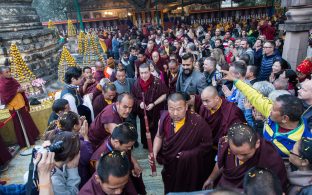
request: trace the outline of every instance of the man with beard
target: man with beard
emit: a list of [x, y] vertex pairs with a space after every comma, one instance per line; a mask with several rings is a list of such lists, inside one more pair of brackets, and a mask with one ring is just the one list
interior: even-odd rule
[[102, 110], [91, 124], [88, 133], [88, 137], [94, 148], [97, 148], [105, 139], [107, 137], [111, 134], [113, 130], [116, 126], [117, 125], [121, 123], [128, 117], [132, 110], [134, 102], [134, 98], [129, 94], [124, 93], [126, 94], [120, 94], [117, 99], [117, 102], [107, 106]]
[[[166, 94], [168, 94], [168, 89], [164, 82], [154, 77], [151, 73], [149, 65], [145, 64], [142, 64], [139, 69], [140, 73], [140, 77], [135, 83], [132, 90], [132, 94], [134, 95], [135, 101], [135, 110], [138, 115], [140, 119], [141, 138], [141, 142], [144, 148], [147, 148], [146, 129], [146, 125], [144, 119], [144, 107], [146, 107], [148, 121], [151, 134], [153, 141], [156, 134], [158, 127], [158, 122], [160, 115], [160, 111], [164, 109], [164, 102], [166, 98]], [[144, 92], [145, 102], [143, 100], [142, 94]]]
[[[235, 124], [230, 127], [227, 136], [220, 139], [219, 141], [217, 161], [213, 171], [206, 181], [203, 187], [205, 189], [214, 185], [221, 186], [225, 186], [235, 188], [243, 188], [243, 180], [245, 173], [247, 173], [250, 168], [257, 166], [267, 168], [273, 171], [277, 175], [281, 182], [284, 193], [287, 189], [287, 175], [283, 160], [273, 145], [259, 136], [256, 131], [246, 124]], [[213, 183], [220, 177], [217, 183]]]
[[[154, 141], [153, 154], [159, 163], [163, 165], [162, 176], [166, 195], [168, 192], [187, 192], [200, 190], [206, 178], [209, 174], [207, 166], [210, 164], [209, 159], [209, 154], [211, 150], [212, 142], [211, 129], [207, 124], [198, 114], [189, 112], [185, 97], [179, 93], [169, 94], [168, 101], [168, 112], [163, 112], [159, 121], [159, 128]], [[154, 162], [150, 160], [150, 164]]]
[[176, 91], [178, 92], [182, 92], [186, 93], [190, 95], [194, 95], [197, 94], [198, 96], [207, 85], [207, 83], [205, 77], [201, 72], [197, 71], [194, 70], [194, 57], [191, 53], [187, 53], [182, 56], [182, 71], [180, 71], [177, 81], [176, 87]]
[[129, 52], [128, 51], [124, 51], [121, 58], [120, 62], [123, 66], [126, 72], [127, 77], [132, 78], [134, 77], [135, 70], [134, 69], [134, 65], [133, 61], [130, 60]]

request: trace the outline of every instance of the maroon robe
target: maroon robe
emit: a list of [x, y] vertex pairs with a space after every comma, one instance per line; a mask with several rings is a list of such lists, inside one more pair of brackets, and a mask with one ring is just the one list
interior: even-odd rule
[[4, 143], [2, 138], [0, 135], [0, 153], [1, 151], [0, 160], [0, 166], [5, 165], [12, 157], [12, 156], [8, 149]]
[[[27, 110], [29, 110], [29, 105], [28, 100], [24, 92], [22, 93], [21, 93], [23, 97], [25, 102], [25, 106], [18, 110], [23, 121], [28, 138], [31, 145], [35, 144], [35, 140], [39, 135], [39, 131], [29, 113]], [[11, 100], [17, 95], [17, 91], [19, 87], [20, 89], [20, 84], [13, 78], [0, 78], [0, 96], [1, 102], [5, 104], [6, 105], [11, 102]], [[10, 110], [10, 114], [13, 116], [13, 120], [14, 128], [17, 140], [20, 147], [25, 147], [26, 145], [25, 139], [24, 136], [20, 122], [17, 114], [15, 110]]]
[[137, 75], [136, 75], [138, 79], [139, 75], [139, 69], [140, 65], [141, 65], [147, 62], [146, 57], [143, 61], [137, 60], [134, 62], [135, 66], [137, 69]]
[[166, 75], [168, 75], [167, 78], [168, 76], [168, 81], [169, 93], [171, 94], [176, 92], [176, 85], [178, 77], [179, 72], [177, 72], [175, 77], [174, 78], [170, 72]]
[[222, 174], [220, 179], [218, 183], [219, 186], [225, 186], [235, 188], [243, 188], [243, 179], [246, 172], [253, 167], [257, 166], [258, 167], [267, 168], [274, 172], [277, 175], [281, 182], [284, 192], [286, 192], [288, 180], [287, 179], [287, 174], [285, 166], [283, 161], [281, 157], [275, 147], [269, 142], [260, 137], [259, 136], [260, 142], [260, 147], [256, 151], [253, 157], [241, 165], [236, 164], [237, 160], [235, 155], [231, 152], [228, 141], [227, 137], [220, 138], [218, 153], [218, 165], [219, 169], [223, 168]]
[[87, 94], [92, 93], [94, 88], [95, 88], [97, 84], [96, 82], [92, 83], [89, 83], [86, 88], [86, 92], [84, 94], [83, 90], [83, 86], [86, 81], [86, 80], [87, 79], [83, 78], [79, 86], [79, 92], [82, 97]]
[[[111, 136], [109, 136], [93, 154], [90, 160], [92, 165], [95, 167], [96, 163], [100, 158], [102, 154], [105, 154], [111, 152], [113, 149], [113, 147], [110, 140], [111, 140]], [[130, 173], [130, 178], [136, 190], [139, 194], [146, 194], [145, 187], [142, 177], [142, 173], [140, 176], [141, 177], [135, 177], [131, 174]], [[133, 164], [131, 160], [131, 151], [128, 151], [127, 154], [129, 160], [131, 164], [131, 170], [134, 168]]]
[[109, 105], [105, 100], [103, 95], [102, 94], [97, 96], [93, 99], [92, 103], [94, 114], [95, 119], [97, 115], [108, 105]]
[[152, 53], [156, 51], [157, 51], [157, 47], [155, 45], [154, 47], [150, 52], [147, 47], [146, 49], [145, 52], [146, 59], [147, 58], [151, 60], [152, 60]]
[[[157, 161], [161, 164], [163, 164], [162, 176], [166, 193], [173, 192], [185, 192], [201, 190], [204, 183], [210, 174], [208, 169], [210, 156], [210, 152], [212, 148], [212, 141], [211, 130], [207, 123], [198, 114], [189, 112], [186, 115], [185, 123], [176, 134], [174, 132], [174, 128], [168, 112], [164, 112], [161, 116], [159, 124], [159, 134], [163, 139], [161, 149], [157, 156]], [[183, 153], [179, 158], [175, 158], [179, 152]]]
[[213, 142], [215, 147], [219, 146], [218, 145], [219, 139], [224, 136], [227, 135], [228, 130], [233, 124], [238, 123], [246, 123], [246, 121], [243, 112], [233, 103], [229, 102], [226, 100], [222, 98], [222, 104], [220, 108], [213, 114], [211, 116], [211, 112], [203, 105], [200, 106], [200, 109], [199, 114], [204, 118], [211, 128], [212, 130], [212, 134], [214, 142]]
[[[141, 143], [143, 144], [144, 148], [147, 148], [146, 129], [144, 117], [144, 111], [140, 108], [140, 104], [143, 100], [142, 93], [143, 91], [140, 85], [139, 79], [137, 79], [132, 89], [132, 93], [135, 99], [134, 112], [140, 117]], [[146, 106], [150, 104], [155, 102], [160, 96], [164, 94], [168, 94], [168, 89], [164, 82], [154, 77], [153, 81], [148, 88], [146, 92], [144, 92], [145, 96], [145, 102]], [[151, 133], [152, 139], [153, 140], [156, 135], [158, 127], [158, 121], [160, 117], [160, 111], [165, 109], [165, 101], [163, 101], [163, 102], [159, 104], [154, 106], [152, 110], [148, 111], [147, 110], [147, 115], [149, 124], [149, 128]]]
[[111, 134], [105, 130], [105, 124], [113, 123], [118, 124], [122, 123], [123, 119], [119, 116], [115, 103], [112, 104], [107, 106], [98, 115], [91, 124], [88, 133], [89, 139], [92, 144], [94, 148], [96, 148], [102, 144], [105, 139], [106, 138]]
[[94, 78], [98, 84], [102, 78], [106, 78], [104, 76], [104, 71], [100, 70], [101, 71], [97, 70], [94, 74]]
[[[107, 195], [102, 189], [95, 179], [95, 173], [91, 178], [82, 188], [79, 192], [78, 195]], [[124, 189], [121, 195], [136, 195], [138, 194], [135, 189], [132, 183], [131, 184], [131, 180], [129, 180]]]

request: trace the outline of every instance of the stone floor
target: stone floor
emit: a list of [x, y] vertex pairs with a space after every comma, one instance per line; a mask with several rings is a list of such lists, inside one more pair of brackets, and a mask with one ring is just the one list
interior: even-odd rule
[[[151, 171], [148, 162], [147, 158], [148, 154], [148, 151], [142, 148], [141, 144], [140, 147], [134, 149], [133, 154], [136, 158], [143, 169], [143, 179], [146, 186], [146, 191], [147, 191], [149, 195], [158, 195], [163, 194], [163, 185], [160, 172], [162, 168], [159, 166], [157, 166], [157, 176], [153, 177], [151, 175]], [[6, 180], [8, 184], [20, 184], [24, 183], [24, 175], [28, 168], [30, 162], [31, 156], [23, 156], [19, 155], [20, 151], [9, 164], [9, 169], [6, 171], [1, 173], [0, 176], [1, 180]]]

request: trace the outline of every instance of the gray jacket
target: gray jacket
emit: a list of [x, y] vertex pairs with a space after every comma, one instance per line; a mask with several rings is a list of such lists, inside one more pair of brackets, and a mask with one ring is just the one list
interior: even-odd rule
[[78, 188], [81, 180], [79, 175], [78, 172], [78, 168], [72, 168], [70, 169], [66, 168], [66, 165], [64, 165], [62, 170], [56, 167], [55, 170], [56, 170], [54, 174], [51, 176], [53, 191], [54, 191], [54, 195], [74, 195], [78, 194], [79, 190]]
[[206, 79], [203, 73], [202, 73], [198, 71], [193, 71], [191, 75], [189, 76], [183, 81], [183, 71], [181, 70], [178, 76], [176, 87], [176, 91], [179, 92], [184, 92], [190, 95], [196, 94], [200, 94], [205, 87], [208, 86]]

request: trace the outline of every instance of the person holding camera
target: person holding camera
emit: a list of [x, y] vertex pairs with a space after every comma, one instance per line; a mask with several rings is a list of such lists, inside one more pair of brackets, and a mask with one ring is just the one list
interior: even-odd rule
[[33, 181], [29, 180], [30, 188], [28, 188], [28, 183], [26, 184], [18, 184], [4, 185], [0, 185], [0, 194], [3, 195], [12, 195], [12, 194], [16, 195], [33, 194], [34, 191], [36, 193], [34, 194], [45, 195], [54, 195], [52, 188], [51, 181], [51, 173], [54, 168], [55, 164], [54, 158], [55, 154], [54, 152], [49, 152], [45, 151], [41, 153], [38, 153], [34, 161], [32, 162], [36, 165], [37, 169], [38, 177], [38, 181], [37, 190], [33, 185]]
[[80, 143], [78, 134], [73, 132], [63, 131], [59, 131], [54, 137], [51, 141], [52, 145], [60, 141], [63, 141], [62, 149], [55, 152], [55, 158], [54, 156], [55, 164], [55, 171], [52, 175], [51, 178], [53, 190], [55, 195], [72, 195], [77, 194], [79, 190], [78, 188], [81, 180], [78, 171], [78, 167], [80, 156]]
[[59, 119], [57, 123], [58, 123], [58, 128], [46, 134], [45, 137], [46, 140], [52, 140], [55, 135], [61, 131], [66, 131], [73, 132], [79, 134], [80, 142], [80, 151], [81, 153], [78, 166], [78, 172], [80, 176], [81, 180], [81, 182], [79, 188], [80, 188], [89, 180], [92, 175], [92, 173], [90, 170], [90, 164], [89, 162], [91, 157], [93, 153], [93, 148], [90, 142], [89, 143], [88, 130], [88, 124], [84, 117], [81, 117], [77, 114], [71, 111], [68, 112], [63, 114]]

